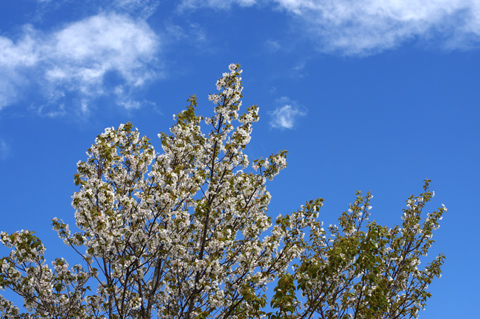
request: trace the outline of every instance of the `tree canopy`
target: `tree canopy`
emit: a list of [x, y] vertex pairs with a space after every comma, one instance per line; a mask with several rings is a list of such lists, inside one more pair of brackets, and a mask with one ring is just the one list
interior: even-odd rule
[[[422, 194], [408, 197], [401, 224], [392, 228], [369, 221], [372, 194], [357, 192], [355, 200], [339, 218], [338, 225], [323, 226], [318, 214], [324, 200], [320, 198], [308, 201], [295, 212], [273, 219], [266, 213], [271, 197], [265, 185], [286, 167], [287, 151], [252, 160], [244, 152], [250, 141], [253, 123], [259, 120], [258, 107], [254, 104], [241, 113], [242, 86], [240, 65], [231, 64], [228, 71], [216, 83], [219, 93], [208, 96], [214, 104], [214, 115], [210, 117], [196, 115], [197, 99], [191, 96], [187, 107], [174, 117], [175, 123], [168, 133], [159, 133], [163, 151], [157, 153], [147, 137], [143, 136], [129, 123], [105, 130], [88, 151], [88, 159], [79, 162], [74, 180], [79, 189], [73, 196], [76, 224], [73, 230], [59, 218], [53, 218], [53, 226], [61, 239], [81, 257], [82, 263], [71, 267], [64, 258], [57, 258], [49, 265], [44, 257], [45, 247], [31, 230], [0, 234], [0, 241], [12, 251], [0, 260], [0, 288], [13, 291], [24, 299], [23, 307], [18, 307], [0, 295], [0, 313], [3, 318], [334, 318], [416, 318], [430, 296], [427, 288], [435, 277], [441, 277], [442, 254], [421, 269], [418, 265], [433, 243], [432, 236], [446, 210], [444, 206], [422, 217], [422, 210], [434, 195], [426, 179]], [[266, 289], [277, 281], [273, 295], [268, 301]], [[205, 134], [201, 126], [210, 128]]]

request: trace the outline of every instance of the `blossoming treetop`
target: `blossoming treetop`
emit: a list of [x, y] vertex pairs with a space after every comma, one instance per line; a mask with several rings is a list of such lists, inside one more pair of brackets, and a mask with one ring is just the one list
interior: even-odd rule
[[[74, 232], [62, 220], [55, 218], [53, 224], [61, 239], [81, 256], [83, 264], [70, 267], [64, 258], [57, 258], [49, 268], [44, 256], [45, 247], [32, 232], [1, 233], [1, 242], [12, 249], [10, 255], [0, 259], [0, 287], [18, 293], [24, 300], [23, 311], [0, 295], [0, 313], [7, 318], [311, 318], [414, 318], [430, 296], [426, 287], [440, 272], [443, 256], [439, 256], [423, 269], [419, 269], [420, 257], [425, 255], [433, 242], [432, 233], [446, 209], [442, 207], [422, 220], [421, 211], [433, 195], [426, 180], [423, 193], [409, 198], [401, 227], [388, 228], [368, 221], [371, 195], [358, 193], [350, 209], [341, 215], [338, 227], [333, 225], [325, 230], [318, 218], [323, 199], [310, 200], [297, 211], [285, 216], [278, 216], [273, 224], [266, 211], [271, 197], [264, 185], [286, 167], [286, 151], [251, 161], [243, 151], [249, 142], [253, 123], [259, 120], [258, 107], [253, 105], [240, 114], [242, 91], [240, 66], [232, 64], [217, 82], [219, 93], [208, 96], [215, 105], [213, 117], [196, 115], [197, 98], [191, 96], [188, 107], [178, 114], [169, 134], [159, 134], [164, 152], [157, 153], [146, 137], [141, 137], [130, 123], [105, 130], [88, 151], [88, 160], [79, 162], [75, 182], [81, 189], [72, 196], [77, 228]], [[268, 283], [279, 279], [268, 310], [265, 291]], [[201, 122], [211, 127], [207, 135], [201, 131]]]

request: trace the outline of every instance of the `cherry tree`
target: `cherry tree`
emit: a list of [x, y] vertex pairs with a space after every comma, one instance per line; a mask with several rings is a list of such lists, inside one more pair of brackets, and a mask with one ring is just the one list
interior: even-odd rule
[[[258, 108], [255, 104], [240, 114], [242, 91], [240, 66], [232, 64], [217, 82], [219, 93], [208, 96], [214, 104], [214, 116], [204, 117], [196, 114], [197, 99], [193, 95], [184, 110], [174, 117], [175, 123], [168, 134], [159, 134], [163, 152], [158, 152], [130, 123], [106, 129], [87, 152], [88, 160], [79, 162], [74, 180], [80, 190], [73, 195], [76, 223], [74, 231], [60, 219], [53, 218], [53, 226], [60, 238], [80, 256], [82, 264], [70, 266], [64, 258], [57, 258], [49, 266], [44, 256], [45, 246], [30, 230], [0, 234], [1, 243], [12, 250], [10, 255], [0, 259], [0, 288], [12, 291], [24, 299], [23, 307], [19, 308], [0, 295], [0, 314], [6, 318], [405, 318], [416, 317], [430, 295], [427, 289], [434, 277], [439, 277], [443, 256], [439, 256], [423, 269], [418, 266], [433, 242], [432, 235], [447, 208], [442, 207], [423, 218], [420, 213], [433, 196], [426, 180], [423, 193], [408, 199], [401, 227], [388, 228], [369, 221], [371, 195], [358, 193], [354, 203], [341, 215], [338, 226], [332, 225], [325, 230], [319, 219], [319, 211], [324, 199], [309, 200], [296, 212], [273, 219], [266, 213], [271, 197], [265, 186], [286, 166], [286, 151], [251, 161], [244, 151], [250, 140], [253, 123], [259, 120]], [[277, 279], [272, 299], [267, 301], [266, 288]], [[202, 133], [202, 125], [210, 128], [208, 133]]]

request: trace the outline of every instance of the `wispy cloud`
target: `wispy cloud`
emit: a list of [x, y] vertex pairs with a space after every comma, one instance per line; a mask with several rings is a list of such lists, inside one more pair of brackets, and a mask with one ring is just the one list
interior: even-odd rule
[[36, 48], [35, 41], [31, 29], [27, 27], [25, 27], [23, 38], [16, 43], [9, 39], [8, 38], [0, 37], [0, 70], [2, 74], [0, 78], [0, 109], [16, 100], [20, 89], [27, 81], [27, 79], [25, 71], [34, 66], [39, 62], [39, 55]]
[[285, 97], [284, 97], [277, 100], [277, 104], [281, 104], [274, 111], [270, 112], [271, 118], [270, 124], [272, 128], [287, 129], [292, 129], [295, 125], [299, 117], [305, 116], [306, 112], [301, 108], [293, 101]]
[[217, 9], [227, 9], [231, 8], [234, 4], [244, 7], [252, 6], [258, 2], [255, 0], [182, 0], [179, 6], [180, 9], [192, 9], [200, 7], [211, 7]]
[[151, 16], [156, 10], [161, 1], [157, 0], [116, 0], [111, 4], [115, 11], [123, 10], [131, 16], [141, 17], [139, 18], [145, 19]]
[[71, 10], [77, 10], [81, 12], [90, 12], [91, 14], [95, 12], [113, 12], [126, 14], [131, 17], [144, 20], [151, 16], [155, 12], [161, 1], [162, 0], [84, 0], [80, 1], [64, 0], [36, 0], [38, 5], [37, 8], [37, 16], [34, 18], [41, 18], [45, 13], [57, 11], [58, 9], [67, 7]]
[[362, 55], [371, 54], [396, 47], [408, 40], [418, 39], [440, 43], [440, 46], [450, 49], [462, 48], [469, 45], [471, 41], [477, 42], [480, 35], [480, 2], [476, 0], [448, 0], [428, 1], [406, 0], [401, 1], [391, 0], [359, 0], [355, 1], [343, 0], [274, 0], [278, 6], [292, 14], [302, 22], [309, 35], [313, 37], [321, 50], [329, 52], [336, 52], [347, 55]]
[[30, 84], [41, 88], [47, 103], [60, 103], [69, 94], [77, 95], [82, 102], [80, 108], [84, 110], [90, 100], [103, 95], [115, 94], [114, 89], [109, 88], [104, 82], [108, 76], [112, 76], [124, 86], [132, 88], [143, 86], [146, 82], [159, 75], [156, 58], [160, 48], [160, 40], [145, 22], [132, 19], [124, 15], [114, 14], [99, 14], [71, 24], [60, 30], [50, 34], [44, 34], [29, 27], [25, 28], [22, 35], [16, 40], [0, 37], [0, 70], [3, 74], [0, 84], [0, 109], [16, 101], [19, 97], [22, 85]]
[[0, 160], [4, 160], [9, 156], [10, 150], [10, 149], [7, 143], [2, 139], [0, 139]]
[[275, 52], [281, 50], [282, 48], [279, 42], [274, 40], [267, 40], [265, 43], [266, 48], [271, 51]]
[[190, 45], [200, 46], [198, 47], [200, 48], [204, 46], [207, 41], [208, 43], [207, 35], [204, 29], [200, 24], [192, 23], [187, 24], [182, 27], [182, 26], [168, 22], [167, 21], [165, 31], [167, 35], [171, 38], [177, 41], [188, 41]]
[[292, 16], [298, 23], [305, 35], [311, 39], [320, 51], [348, 55], [368, 55], [394, 48], [410, 40], [417, 40], [449, 50], [456, 49], [464, 49], [477, 46], [480, 42], [480, 0], [437, 0], [433, 1], [403, 0], [268, 0], [261, 1], [249, 0], [183, 0], [181, 6], [190, 8], [203, 7], [211, 7], [215, 9], [230, 9], [233, 5], [246, 6], [259, 5], [264, 6], [269, 5]]

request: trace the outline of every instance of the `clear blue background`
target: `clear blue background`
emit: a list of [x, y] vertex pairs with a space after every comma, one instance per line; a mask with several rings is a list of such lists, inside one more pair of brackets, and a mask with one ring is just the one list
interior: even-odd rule
[[[243, 67], [244, 105], [259, 104], [261, 119], [255, 127], [248, 153], [253, 157], [266, 156], [283, 149], [289, 150], [288, 167], [268, 187], [273, 197], [269, 213], [273, 216], [294, 211], [308, 199], [322, 197], [326, 200], [320, 216], [329, 224], [354, 200], [355, 190], [373, 191], [373, 220], [392, 226], [399, 223], [407, 196], [421, 192], [424, 179], [429, 178], [436, 193], [430, 212], [444, 203], [449, 210], [434, 238], [436, 243], [431, 250], [431, 258], [442, 252], [447, 256], [442, 278], [429, 287], [433, 295], [420, 318], [473, 318], [478, 316], [480, 250], [478, 245], [480, 156], [479, 66], [480, 4], [476, 1], [434, 3], [359, 1], [344, 16], [338, 11], [330, 21], [324, 16], [348, 1], [203, 1], [127, 1], [20, 1], [0, 1], [0, 230], [11, 232], [23, 229], [35, 230], [46, 245], [49, 258], [72, 255], [51, 229], [51, 219], [56, 216], [74, 224], [71, 196], [76, 189], [73, 182], [77, 161], [86, 159], [85, 152], [103, 128], [130, 121], [160, 149], [157, 133], [168, 130], [173, 123], [172, 116], [183, 108], [189, 95], [198, 94], [200, 113], [211, 114], [212, 105], [206, 96], [215, 92], [215, 82], [233, 61]], [[133, 28], [137, 33], [135, 37], [126, 39], [119, 48], [111, 43], [95, 22], [104, 21], [111, 32], [109, 36], [121, 38]], [[76, 49], [93, 51], [80, 60], [74, 57]], [[80, 77], [86, 69], [97, 72], [94, 80]], [[285, 126], [274, 126], [276, 116], [283, 114]], [[71, 39], [82, 39], [71, 43], [59, 36], [67, 31]], [[53, 70], [65, 72], [63, 78], [52, 79]], [[108, 63], [117, 58], [123, 67]], [[286, 105], [290, 105], [291, 114], [285, 113]]]

